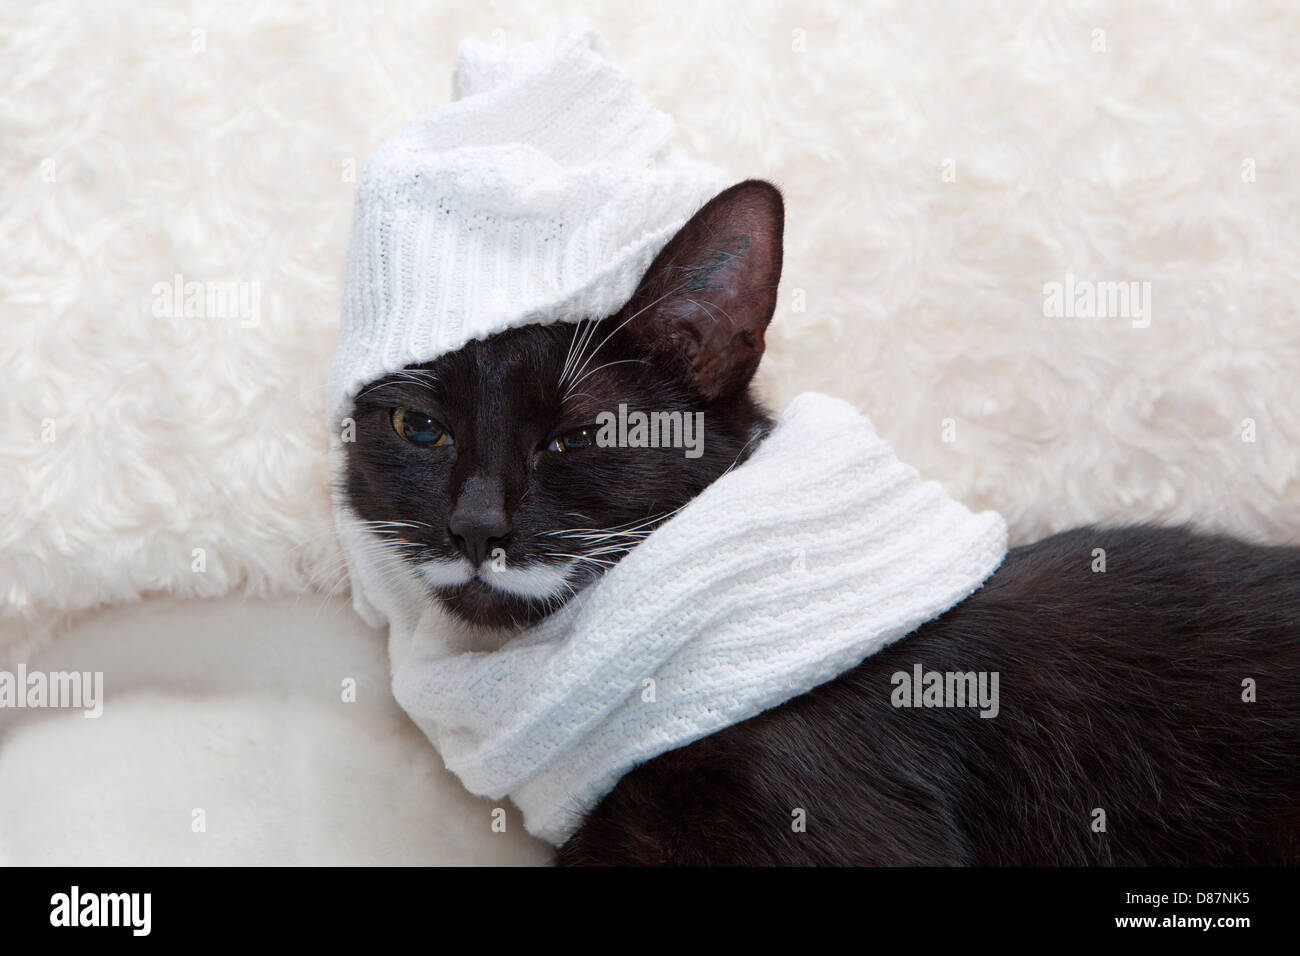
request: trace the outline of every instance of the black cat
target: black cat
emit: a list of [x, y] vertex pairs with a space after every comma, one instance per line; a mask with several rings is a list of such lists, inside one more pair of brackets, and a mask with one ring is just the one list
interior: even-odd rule
[[[1000, 569], [973, 596], [840, 677], [765, 713], [646, 762], [626, 775], [557, 854], [560, 864], [1296, 864], [1300, 850], [1300, 547], [1260, 547], [1184, 529], [1080, 528], [1011, 551]], [[347, 449], [346, 495], [359, 518], [385, 524], [442, 603], [466, 620], [496, 627], [533, 623], [593, 580], [651, 530], [753, 449], [772, 421], [749, 393], [780, 278], [783, 205], [774, 186], [749, 180], [709, 202], [659, 254], [623, 311], [602, 320], [513, 329], [373, 384], [356, 400], [357, 440]], [[632, 410], [704, 412], [703, 454], [693, 459], [672, 448], [596, 447], [595, 416], [622, 403]], [[1004, 690], [997, 719], [983, 719], [975, 709], [896, 707], [891, 674], [925, 670], [998, 672]], [[494, 554], [517, 572], [507, 577], [481, 573]], [[1106, 550], [1106, 572], [1093, 572], [1096, 548]], [[600, 538], [564, 535], [579, 529], [605, 529]]]

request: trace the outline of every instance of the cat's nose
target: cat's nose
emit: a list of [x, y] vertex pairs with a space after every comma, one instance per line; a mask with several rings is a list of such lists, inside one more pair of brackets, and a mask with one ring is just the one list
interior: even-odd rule
[[500, 546], [512, 531], [511, 525], [503, 512], [497, 509], [486, 511], [463, 512], [458, 508], [451, 517], [448, 528], [453, 543], [475, 568], [481, 565], [495, 547]]

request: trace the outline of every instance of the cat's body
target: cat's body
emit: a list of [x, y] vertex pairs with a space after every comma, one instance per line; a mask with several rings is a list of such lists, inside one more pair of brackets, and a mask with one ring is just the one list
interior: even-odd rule
[[[1262, 547], [1182, 530], [1078, 529], [1011, 551], [1002, 567], [971, 597], [846, 673], [781, 706], [645, 762], [621, 779], [558, 853], [562, 864], [1238, 864], [1300, 862], [1300, 548]], [[402, 555], [433, 596], [465, 620], [492, 626], [527, 624], [549, 613], [755, 448], [772, 422], [748, 391], [774, 305], [781, 263], [782, 204], [771, 185], [750, 181], [726, 191], [702, 209], [661, 252], [624, 310], [600, 322], [514, 329], [370, 385], [356, 400], [357, 441], [348, 448], [344, 492], [354, 515]], [[619, 407], [704, 414], [704, 454], [690, 459], [674, 448], [595, 447], [590, 426], [596, 414]], [[981, 717], [977, 709], [895, 707], [892, 675], [922, 671], [998, 673], [1002, 690], [997, 717]], [[486, 568], [494, 554], [505, 573]]]
[[[768, 865], [829, 864], [911, 865], [1264, 865], [1300, 863], [1300, 549], [1259, 547], [1179, 529], [1081, 527], [1011, 551], [1001, 569], [973, 596], [839, 678], [741, 724], [649, 761], [626, 775], [559, 852], [559, 863], [573, 865]], [[891, 675], [917, 666], [935, 672], [999, 672], [1002, 691], [997, 717], [986, 719], [974, 708], [898, 708], [891, 701]], [[1106, 572], [1094, 572], [1096, 547], [1106, 549]], [[1257, 683], [1254, 703], [1242, 700], [1247, 679]]]

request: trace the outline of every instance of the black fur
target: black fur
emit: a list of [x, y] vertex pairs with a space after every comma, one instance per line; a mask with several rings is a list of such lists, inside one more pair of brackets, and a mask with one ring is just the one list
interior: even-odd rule
[[[1295, 865], [1300, 855], [1300, 548], [1262, 547], [1178, 529], [1080, 528], [1011, 551], [1001, 569], [974, 596], [834, 681], [768, 712], [648, 762], [627, 775], [559, 851], [560, 864]], [[1001, 710], [990, 720], [971, 709], [895, 709], [889, 675], [918, 663], [933, 671], [999, 671]], [[1250, 677], [1259, 685], [1256, 703], [1244, 703], [1242, 681]], [[1107, 571], [1093, 572], [1093, 548], [1106, 549]], [[806, 810], [806, 832], [792, 832], [792, 811]], [[1091, 828], [1098, 807], [1106, 812], [1106, 832]]]
[[[649, 761], [624, 777], [558, 853], [560, 864], [1296, 864], [1300, 851], [1300, 548], [1257, 546], [1182, 529], [1079, 528], [1015, 550], [975, 595], [843, 676], [758, 716]], [[628, 305], [594, 330], [591, 372], [576, 389], [558, 384], [567, 358], [588, 324], [523, 328], [498, 335], [366, 388], [356, 404], [357, 441], [348, 448], [346, 494], [359, 517], [371, 521], [413, 561], [482, 554], [449, 527], [467, 516], [490, 530], [512, 567], [554, 563], [557, 555], [591, 555], [594, 545], [554, 533], [580, 528], [649, 530], [745, 456], [771, 423], [748, 389], [772, 312], [780, 267], [781, 203], [774, 187], [752, 182], [731, 188], [703, 209], [660, 254]], [[692, 460], [678, 449], [587, 448], [561, 454], [546, 451], [550, 439], [583, 426], [621, 402], [641, 411], [704, 411], [704, 455]], [[1000, 712], [986, 719], [973, 709], [900, 709], [891, 704], [892, 673], [925, 670], [999, 673]], [[485, 577], [434, 591], [451, 610], [478, 624], [503, 625], [533, 622], [564, 600], [511, 597]], [[417, 447], [399, 437], [390, 423], [394, 408], [417, 408], [448, 428], [455, 444], [444, 448]], [[584, 587], [639, 540], [631, 532], [574, 571], [568, 586]], [[1096, 548], [1106, 550], [1106, 571], [1093, 570]], [[1247, 679], [1257, 684], [1257, 700], [1242, 699]]]
[[[613, 334], [591, 365], [619, 362], [591, 373], [566, 401], [556, 383], [579, 326], [528, 326], [475, 343], [416, 370], [428, 374], [390, 376], [365, 389], [355, 406], [356, 441], [347, 446], [346, 494], [361, 519], [422, 525], [392, 528], [389, 537], [402, 545], [413, 560], [454, 557], [459, 553], [448, 524], [470, 477], [486, 475], [510, 518], [511, 528], [503, 543], [508, 565], [555, 563], [554, 554], [582, 555], [593, 550], [591, 542], [550, 533], [574, 528], [649, 529], [701, 491], [752, 446], [751, 440], [770, 420], [745, 392], [703, 404], [625, 333]], [[622, 401], [632, 410], [704, 411], [703, 455], [688, 459], [680, 448], [590, 448], [559, 455], [544, 450], [550, 439], [592, 422], [599, 411], [616, 407]], [[516, 598], [476, 580], [464, 586], [435, 592], [452, 611], [475, 623], [491, 626], [527, 624], [556, 608], [560, 601]], [[454, 433], [454, 449], [420, 449], [400, 439], [389, 422], [393, 407], [415, 407], [431, 413]], [[579, 589], [600, 575], [604, 564], [582, 561], [571, 583]], [[610, 335], [618, 321], [610, 318], [595, 335]], [[621, 553], [605, 551], [600, 561], [615, 560]], [[640, 538], [630, 534], [624, 542], [629, 550]]]

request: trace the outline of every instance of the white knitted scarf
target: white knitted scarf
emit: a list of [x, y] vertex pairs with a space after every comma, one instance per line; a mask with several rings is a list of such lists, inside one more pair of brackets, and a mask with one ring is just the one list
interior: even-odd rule
[[[997, 567], [1005, 551], [1005, 525], [997, 514], [974, 515], [898, 461], [864, 418], [840, 401], [809, 394], [795, 401], [748, 461], [722, 477], [559, 612], [492, 652], [467, 652], [414, 573], [355, 522], [338, 480], [335, 506], [356, 608], [368, 622], [389, 624], [395, 695], [472, 792], [515, 799], [531, 832], [558, 844], [635, 764], [747, 718], [829, 680], [970, 594]], [[466, 342], [522, 325], [608, 315], [626, 303], [654, 256], [696, 210], [733, 180], [673, 147], [673, 125], [613, 62], [608, 44], [582, 17], [574, 17], [534, 42], [508, 49], [467, 40], [458, 52], [454, 100], [405, 125], [374, 153], [359, 178], [339, 337], [328, 393], [336, 480], [342, 475], [350, 402], [366, 382], [457, 349]]]
[[996, 512], [973, 513], [899, 460], [866, 418], [840, 400], [808, 392], [793, 401], [749, 459], [717, 480], [560, 611], [491, 652], [465, 652], [452, 646], [438, 612], [425, 613], [409, 630], [390, 614], [395, 696], [471, 792], [496, 798], [510, 796], [523, 812], [528, 831], [557, 845], [567, 839], [585, 815], [633, 766], [787, 701], [837, 676], [967, 597], [999, 566], [1006, 552], [1006, 523]]

